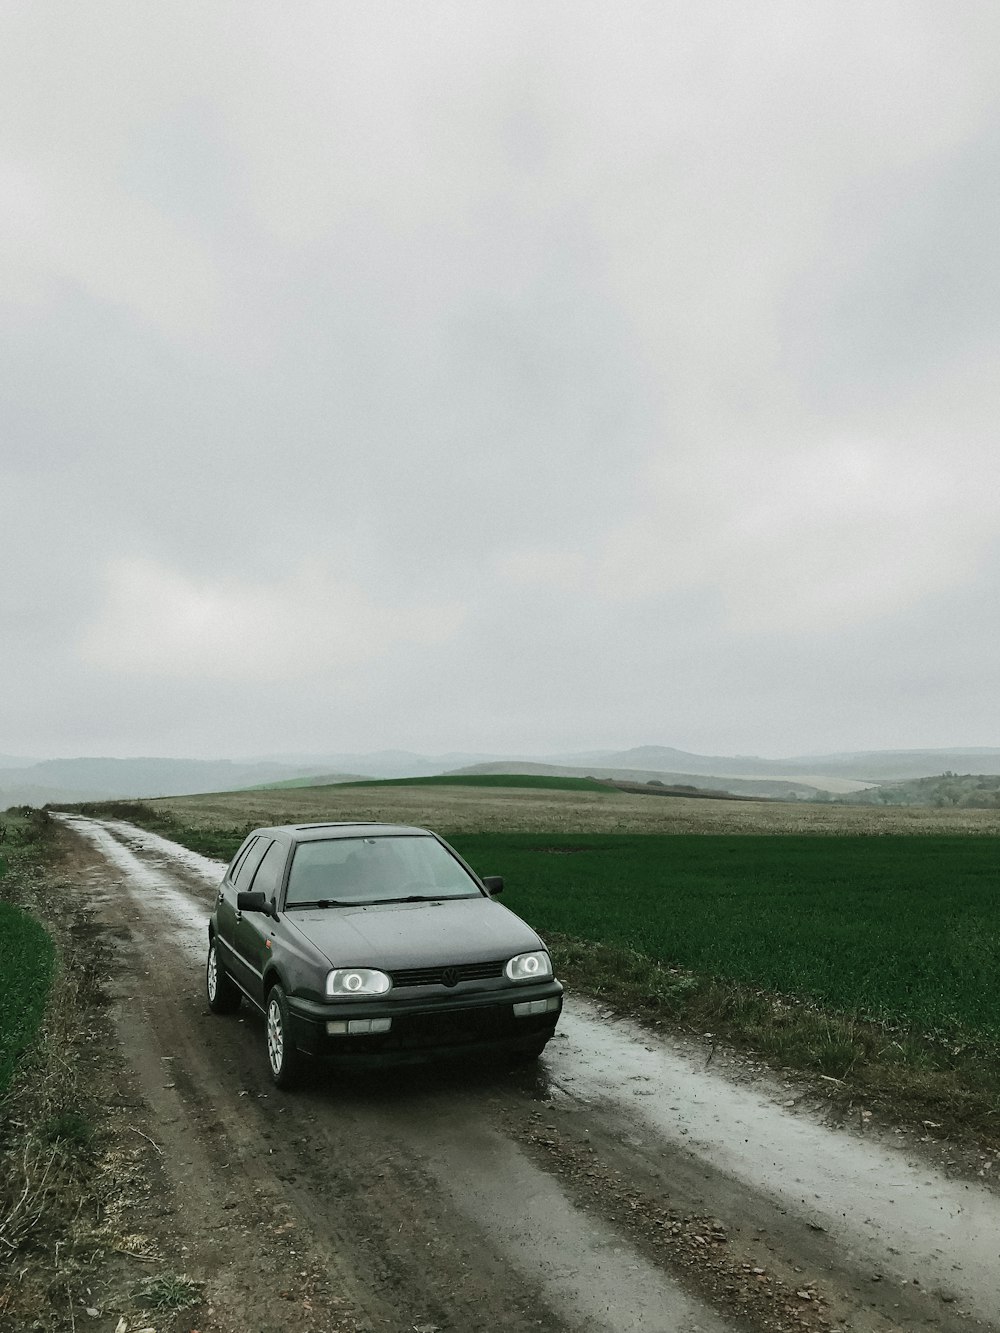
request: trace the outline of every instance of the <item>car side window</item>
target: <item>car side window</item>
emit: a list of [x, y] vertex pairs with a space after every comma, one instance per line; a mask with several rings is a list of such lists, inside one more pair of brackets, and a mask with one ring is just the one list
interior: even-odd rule
[[237, 891], [247, 891], [250, 887], [250, 883], [269, 845], [267, 839], [259, 838], [245, 856], [233, 882]]
[[230, 866], [227, 876], [234, 884], [243, 864], [253, 848], [261, 841], [259, 835], [253, 835], [239, 851]]
[[252, 885], [252, 892], [264, 892], [265, 898], [269, 900], [276, 895], [277, 888], [287, 856], [287, 846], [277, 841], [273, 841], [260, 863]]

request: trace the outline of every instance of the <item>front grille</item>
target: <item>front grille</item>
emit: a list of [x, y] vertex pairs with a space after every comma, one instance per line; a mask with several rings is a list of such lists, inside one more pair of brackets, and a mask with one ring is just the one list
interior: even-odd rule
[[509, 1006], [491, 1006], [483, 1008], [446, 1011], [434, 1014], [401, 1015], [393, 1020], [393, 1036], [402, 1049], [418, 1049], [424, 1047], [459, 1045], [496, 1039], [520, 1031]]
[[[402, 969], [389, 973], [395, 987], [452, 984], [460, 982], [497, 978], [502, 977], [506, 959], [488, 962], [453, 965], [439, 965], [433, 967]], [[449, 974], [446, 981], [445, 972]]]

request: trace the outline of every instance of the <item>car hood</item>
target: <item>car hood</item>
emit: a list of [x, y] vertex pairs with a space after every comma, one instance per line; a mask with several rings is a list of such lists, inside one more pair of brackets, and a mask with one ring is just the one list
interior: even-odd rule
[[536, 933], [516, 915], [490, 898], [479, 897], [406, 904], [374, 904], [365, 906], [296, 911], [285, 916], [335, 967], [368, 966], [390, 971], [394, 969], [492, 961], [539, 948], [542, 943]]

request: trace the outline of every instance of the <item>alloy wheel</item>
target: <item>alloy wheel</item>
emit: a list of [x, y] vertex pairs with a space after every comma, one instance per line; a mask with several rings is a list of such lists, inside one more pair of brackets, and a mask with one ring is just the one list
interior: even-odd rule
[[267, 1023], [267, 1040], [268, 1056], [272, 1070], [276, 1073], [280, 1071], [282, 1065], [284, 1050], [284, 1038], [281, 1011], [276, 998], [272, 998], [268, 1006]]

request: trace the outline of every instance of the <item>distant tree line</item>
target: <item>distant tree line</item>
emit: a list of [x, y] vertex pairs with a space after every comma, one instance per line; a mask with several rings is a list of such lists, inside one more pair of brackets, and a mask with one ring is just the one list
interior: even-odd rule
[[889, 806], [925, 806], [941, 808], [965, 808], [1000, 809], [1000, 775], [959, 775], [949, 770], [941, 775], [881, 785], [841, 798], [844, 803], [859, 803]]

